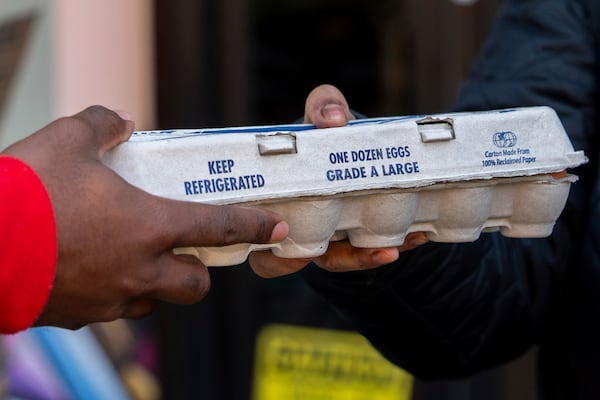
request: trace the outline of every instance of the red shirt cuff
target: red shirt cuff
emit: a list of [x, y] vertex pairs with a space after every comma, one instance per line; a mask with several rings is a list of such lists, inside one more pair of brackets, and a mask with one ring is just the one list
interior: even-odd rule
[[1, 201], [0, 216], [0, 333], [12, 333], [31, 327], [46, 304], [53, 282], [57, 258], [57, 238], [53, 210], [50, 198], [42, 182], [33, 169], [21, 161], [12, 157], [0, 156], [0, 197]]

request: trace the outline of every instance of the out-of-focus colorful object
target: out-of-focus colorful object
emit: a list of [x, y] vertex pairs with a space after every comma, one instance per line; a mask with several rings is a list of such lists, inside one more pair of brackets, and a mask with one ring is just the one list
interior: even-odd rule
[[6, 353], [7, 395], [42, 400], [98, 399], [129, 400], [130, 396], [123, 384], [118, 372], [88, 327], [73, 331], [56, 328], [34, 328], [16, 335], [1, 337]]
[[374, 400], [410, 400], [412, 393], [413, 379], [411, 375], [386, 360], [359, 333], [327, 329], [285, 325], [267, 325], [259, 334], [257, 341], [254, 377], [253, 400], [312, 399], [347, 400], [363, 398]]

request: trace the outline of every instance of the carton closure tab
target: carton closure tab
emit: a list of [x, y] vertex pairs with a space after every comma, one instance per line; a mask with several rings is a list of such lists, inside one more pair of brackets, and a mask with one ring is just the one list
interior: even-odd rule
[[438, 119], [431, 117], [426, 117], [426, 118], [416, 121], [417, 127], [420, 134], [422, 142], [426, 143], [431, 142], [455, 140], [455, 135], [452, 118]]

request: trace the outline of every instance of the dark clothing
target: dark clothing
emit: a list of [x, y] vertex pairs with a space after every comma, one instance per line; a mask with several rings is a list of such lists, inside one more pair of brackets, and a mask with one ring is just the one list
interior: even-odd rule
[[423, 379], [460, 378], [516, 358], [533, 346], [539, 345], [541, 384], [539, 390], [543, 399], [600, 399], [600, 174], [598, 170], [600, 134], [598, 122], [598, 88], [600, 65], [598, 58], [598, 0], [509, 0], [494, 27], [470, 78], [459, 96], [457, 110], [480, 110], [533, 105], [548, 105], [557, 110], [576, 150], [583, 150], [591, 161], [573, 172], [581, 179], [572, 185], [568, 202], [550, 237], [541, 239], [510, 239], [494, 233], [484, 233], [475, 243], [455, 244], [430, 243], [400, 255], [400, 259], [392, 265], [368, 271], [331, 273], [311, 265], [302, 272], [312, 287], [335, 306], [342, 316], [361, 332], [390, 360]]

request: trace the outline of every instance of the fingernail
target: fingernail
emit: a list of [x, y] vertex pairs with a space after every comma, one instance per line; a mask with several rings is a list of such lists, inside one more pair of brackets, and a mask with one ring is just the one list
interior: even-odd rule
[[271, 235], [270, 242], [279, 242], [287, 237], [287, 236], [289, 232], [289, 225], [284, 221], [280, 221], [274, 228]]
[[324, 118], [329, 121], [346, 121], [346, 116], [343, 109], [341, 105], [335, 104], [328, 104], [322, 108], [321, 113]]
[[125, 111], [121, 110], [113, 110], [121, 119], [126, 120], [131, 120], [131, 117], [129, 113]]

